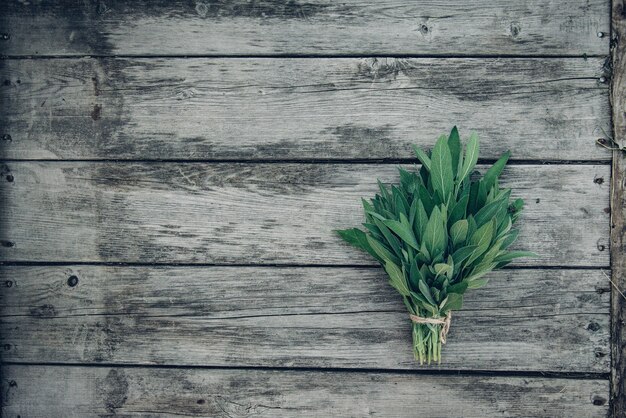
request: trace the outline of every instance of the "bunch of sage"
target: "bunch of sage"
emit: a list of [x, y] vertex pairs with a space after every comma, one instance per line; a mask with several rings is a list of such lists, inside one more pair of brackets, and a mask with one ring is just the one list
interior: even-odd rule
[[422, 168], [413, 172], [399, 167], [400, 183], [389, 188], [378, 181], [380, 192], [370, 201], [362, 199], [365, 216], [364, 230], [354, 228], [337, 231], [344, 240], [371, 255], [383, 266], [389, 277], [389, 283], [401, 294], [412, 321], [413, 349], [415, 358], [422, 364], [441, 361], [441, 348], [450, 326], [451, 311], [461, 309], [465, 290], [480, 288], [487, 283], [486, 272], [503, 267], [517, 257], [532, 256], [530, 252], [506, 250], [517, 238], [518, 230], [512, 228], [519, 217], [524, 204], [522, 199], [511, 200], [511, 189], [499, 188], [498, 179], [510, 156], [509, 151], [496, 161], [482, 176], [475, 169], [479, 152], [479, 141], [475, 133], [471, 135], [463, 152], [458, 130], [454, 127], [449, 136], [441, 135], [430, 153], [414, 147]]

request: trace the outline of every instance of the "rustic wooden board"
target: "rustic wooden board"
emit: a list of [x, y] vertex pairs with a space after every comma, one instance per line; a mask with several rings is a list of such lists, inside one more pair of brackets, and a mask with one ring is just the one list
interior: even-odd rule
[[461, 416], [467, 417], [536, 416], [565, 417], [605, 417], [608, 410], [608, 381], [593, 379], [585, 380], [518, 377], [417, 375], [386, 373], [336, 373], [316, 371], [288, 371], [188, 369], [28, 366], [5, 366], [2, 382], [2, 394], [7, 416], [39, 417], [46, 416], [83, 417], [119, 415], [128, 416], [211, 416], [217, 417], [256, 416], [286, 417], [303, 416], [311, 417], [378, 416], [387, 417], [414, 416], [417, 410], [420, 416], [437, 417]]
[[[146, 267], [71, 266], [48, 267], [4, 267], [0, 270], [1, 330], [2, 361], [32, 362], [250, 366], [279, 366], [405, 369], [421, 368], [412, 358], [409, 320], [404, 306], [381, 270], [368, 268]], [[591, 372], [606, 373], [609, 369], [609, 282], [600, 270], [522, 270], [502, 270], [491, 274], [488, 287], [468, 293], [463, 310], [455, 313], [448, 343], [444, 348], [444, 363], [436, 369]], [[73, 275], [79, 280], [73, 287], [67, 284]]]
[[[11, 162], [1, 165], [0, 193], [5, 197], [4, 209], [0, 215], [0, 259], [6, 261], [49, 261], [250, 264], [345, 264], [374, 265], [372, 258], [343, 243], [335, 233], [335, 229], [361, 224], [363, 217], [360, 198], [373, 196], [377, 188], [374, 179], [379, 178], [384, 182], [398, 181], [396, 165], [329, 164], [151, 163]], [[520, 234], [516, 247], [534, 251], [542, 257], [522, 259], [518, 265], [547, 266], [607, 266], [609, 229], [609, 165], [513, 165], [505, 169], [502, 185], [513, 188], [513, 195], [527, 199], [527, 208], [519, 224]]]
[[603, 380], [585, 380], [473, 376], [444, 377], [438, 376], [378, 373], [369, 374], [292, 371], [111, 368], [8, 366], [2, 384], [6, 414], [28, 416], [53, 416], [151, 415], [218, 416], [222, 417], [259, 415], [278, 416], [409, 416], [417, 411], [431, 417], [449, 416], [486, 417], [507, 415], [514, 416], [543, 416], [564, 417], [575, 416], [602, 417], [607, 413], [606, 396], [607, 382]]
[[493, 160], [509, 148], [517, 160], [610, 160], [611, 153], [595, 144], [596, 139], [610, 132], [608, 85], [598, 81], [605, 73], [602, 58], [574, 59], [392, 59], [110, 59], [0, 60], [1, 134], [12, 138], [0, 141], [0, 152], [7, 158], [48, 159], [296, 159], [359, 159], [414, 158], [411, 143], [430, 148], [436, 138], [457, 123], [465, 136], [475, 129], [483, 138], [481, 157]]
[[375, 54], [488, 54], [603, 55], [608, 52], [608, 36], [599, 39], [597, 32], [610, 30], [609, 0], [533, 0], [517, 3], [506, 0], [484, 0], [441, 2], [400, 0], [370, 1], [347, 0], [338, 3], [329, 0], [259, 1], [236, 0], [227, 2], [178, 0], [142, 1], [128, 2], [121, 0], [74, 2], [68, 0], [31, 2], [7, 0], [0, 9], [0, 28], [11, 37], [3, 42], [4, 54], [13, 55], [240, 55], [305, 54], [310, 55]]
[[626, 416], [626, 299], [624, 295], [626, 291], [626, 170], [626, 147], [626, 94], [625, 88], [626, 78], [626, 5], [621, 1], [612, 1], [613, 32], [614, 40], [612, 54], [612, 92], [611, 96], [613, 123], [613, 147], [618, 149], [613, 151], [611, 190], [611, 232], [612, 300], [612, 336], [611, 411], [614, 417]]

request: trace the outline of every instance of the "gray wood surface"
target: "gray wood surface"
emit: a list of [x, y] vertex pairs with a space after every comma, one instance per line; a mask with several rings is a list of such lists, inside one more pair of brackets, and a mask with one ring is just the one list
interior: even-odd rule
[[598, 38], [597, 31], [610, 31], [609, 0], [530, 0], [522, 2], [511, 2], [507, 0], [481, 0], [444, 2], [400, 0], [348, 0], [337, 2], [328, 0], [260, 1], [237, 0], [228, 2], [179, 0], [133, 1], [116, 0], [76, 2], [68, 1], [30, 1], [8, 0], [2, 2], [0, 26], [11, 38], [3, 42], [3, 53], [9, 55], [183, 55], [206, 54], [228, 55], [303, 54], [311, 55], [372, 54], [458, 54], [465, 55], [488, 54], [603, 55], [608, 53], [608, 36]]
[[612, 416], [617, 417], [626, 416], [626, 263], [626, 173], [626, 114], [624, 110], [626, 106], [626, 4], [621, 1], [613, 1], [612, 15], [613, 19], [613, 32], [615, 39], [612, 52], [612, 94], [613, 138], [614, 142], [611, 146], [618, 149], [613, 151], [611, 191], [611, 231], [612, 299], [612, 339], [611, 408]]
[[218, 370], [207, 369], [101, 368], [26, 366], [6, 366], [1, 383], [7, 416], [37, 417], [139, 416], [292, 417], [297, 416], [332, 417], [376, 416], [387, 417], [410, 416], [446, 417], [454, 416], [477, 417], [527, 416], [532, 417], [605, 417], [608, 409], [607, 397], [608, 381], [515, 377], [417, 375], [385, 373], [336, 373], [309, 371]]
[[[405, 308], [397, 294], [389, 285], [383, 270], [370, 268], [150, 267], [67, 266], [49, 267], [5, 266], [0, 271], [1, 330], [2, 361], [25, 362], [145, 364], [349, 368], [422, 369], [412, 358], [409, 320]], [[492, 280], [485, 288], [467, 292], [463, 311], [455, 312], [448, 342], [443, 351], [443, 364], [433, 369], [584, 372], [607, 373], [609, 369], [609, 282], [601, 270], [573, 270], [507, 269], [488, 275]], [[68, 286], [68, 279], [74, 275], [79, 280], [75, 286]]]
[[[1, 214], [0, 259], [7, 261], [48, 261], [247, 264], [375, 264], [372, 258], [342, 242], [333, 230], [362, 224], [363, 218], [360, 197], [372, 197], [377, 189], [375, 178], [388, 182], [398, 182], [396, 165], [327, 164], [145, 163], [10, 162], [3, 165], [0, 192], [5, 198], [5, 207]], [[520, 259], [518, 265], [545, 266], [608, 266], [609, 165], [513, 165], [505, 169], [502, 185], [513, 188], [513, 196], [526, 198], [527, 206], [519, 224], [520, 234], [516, 247], [534, 251], [541, 257]]]
[[457, 124], [466, 138], [473, 129], [482, 137], [481, 158], [494, 159], [510, 148], [514, 160], [611, 160], [610, 152], [595, 144], [596, 139], [610, 132], [609, 85], [598, 81], [605, 74], [603, 58], [571, 59], [405, 59], [383, 58], [351, 59], [169, 59], [98, 59], [0, 60], [0, 91], [3, 97], [0, 115], [1, 134], [11, 135], [11, 141], [0, 141], [0, 150], [6, 158], [49, 159], [356, 159], [415, 158], [410, 144], [431, 147], [435, 138]]

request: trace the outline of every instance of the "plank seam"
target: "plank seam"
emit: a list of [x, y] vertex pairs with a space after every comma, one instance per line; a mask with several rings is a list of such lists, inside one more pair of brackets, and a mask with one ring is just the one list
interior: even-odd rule
[[153, 369], [189, 369], [212, 370], [246, 370], [253, 371], [260, 370], [286, 372], [318, 372], [367, 374], [371, 373], [436, 376], [441, 375], [464, 377], [476, 376], [548, 378], [582, 380], [606, 380], [610, 379], [610, 373], [590, 372], [568, 372], [528, 370], [520, 371], [492, 370], [464, 370], [446, 369], [442, 370], [422, 369], [358, 368], [346, 368], [330, 367], [326, 368], [312, 367], [288, 367], [266, 366], [228, 366], [208, 365], [142, 364], [90, 363], [44, 362], [27, 362], [5, 361], [1, 365], [33, 367], [75, 367]]
[[227, 55], [221, 54], [168, 54], [164, 55], [152, 54], [81, 54], [59, 55], [50, 54], [34, 55], [2, 55], [0, 59], [11, 60], [31, 60], [93, 58], [123, 58], [146, 59], [162, 59], [173, 58], [186, 59], [205, 58], [228, 59], [252, 58], [303, 59], [383, 58], [414, 59], [426, 59], [430, 58], [443, 59], [496, 59], [500, 58], [513, 59], [572, 59], [603, 58], [608, 56], [608, 52], [604, 54], [488, 54], [372, 54], [231, 54]]
[[[242, 268], [243, 267], [266, 268], [335, 268], [339, 269], [346, 268], [377, 269], [381, 266], [370, 264], [261, 264], [234, 263], [230, 264], [206, 263], [160, 263], [138, 262], [116, 262], [94, 261], [16, 261], [6, 260], [0, 262], [0, 267], [39, 266], [44, 267], [51, 266], [95, 266], [128, 267], [195, 267], [199, 268], [214, 267]], [[501, 269], [503, 270], [607, 270], [610, 272], [610, 266], [578, 266], [556, 265], [549, 266], [533, 265], [527, 266], [506, 266]]]
[[[306, 159], [197, 159], [32, 159], [7, 158], [0, 159], [0, 163], [11, 163], [15, 162], [19, 163], [30, 162], [61, 163], [137, 163], [155, 164], [158, 163], [182, 164], [186, 163], [193, 164], [197, 163], [216, 164], [230, 164], [234, 163], [251, 164], [300, 164], [333, 165], [364, 165], [368, 164], [375, 165], [417, 164], [418, 160], [413, 158], [365, 159], [322, 159], [318, 158]], [[515, 159], [509, 160], [507, 165], [565, 165], [569, 166], [578, 165], [588, 166], [589, 165], [611, 165], [611, 156], [607, 160], [543, 160]], [[477, 164], [492, 164], [498, 159], [479, 159]]]

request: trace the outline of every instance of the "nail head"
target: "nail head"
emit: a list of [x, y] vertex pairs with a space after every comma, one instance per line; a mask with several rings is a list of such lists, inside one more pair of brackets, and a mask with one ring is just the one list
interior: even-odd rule
[[73, 287], [75, 287], [78, 283], [79, 280], [77, 276], [73, 275], [69, 277], [67, 281], [68, 286]]
[[605, 76], [601, 76], [599, 79], [600, 82], [602, 83], [606, 83], [607, 80]]
[[3, 33], [1, 37], [2, 37], [3, 40], [9, 40], [10, 38], [10, 34], [6, 33]]
[[10, 134], [4, 134], [2, 137], [3, 140], [6, 141], [12, 141], [12, 138]]
[[601, 31], [597, 32], [597, 37], [599, 38], [603, 38], [605, 35], [605, 33]]

